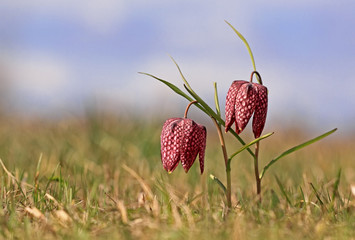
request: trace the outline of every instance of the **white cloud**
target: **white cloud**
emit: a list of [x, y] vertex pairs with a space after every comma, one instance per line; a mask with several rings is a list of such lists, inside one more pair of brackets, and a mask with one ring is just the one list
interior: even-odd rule
[[63, 59], [52, 57], [54, 56], [43, 53], [35, 52], [24, 53], [13, 55], [7, 59], [8, 73], [11, 84], [14, 88], [29, 95], [37, 96], [35, 95], [51, 97], [65, 90], [73, 79], [73, 74], [69, 65]]

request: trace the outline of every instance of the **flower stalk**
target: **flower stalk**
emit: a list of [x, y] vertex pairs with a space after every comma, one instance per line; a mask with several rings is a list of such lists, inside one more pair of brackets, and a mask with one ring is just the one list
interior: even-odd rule
[[199, 101], [194, 100], [196, 101], [191, 101], [187, 106], [185, 110], [184, 116], [185, 120], [187, 118], [187, 114], [189, 109], [191, 105], [196, 103]]
[[227, 151], [221, 127], [213, 117], [212, 116], [212, 121], [213, 121], [216, 127], [220, 142], [224, 159], [226, 171], [226, 182], [227, 180], [226, 194], [227, 204], [228, 208], [231, 208], [232, 204], [231, 203], [231, 173], [230, 162], [228, 158]]
[[256, 186], [257, 196], [260, 203], [261, 201], [261, 179], [259, 175], [259, 166], [258, 162], [259, 152], [260, 142], [257, 142], [255, 146], [255, 150], [254, 165], [254, 169], [256, 182]]

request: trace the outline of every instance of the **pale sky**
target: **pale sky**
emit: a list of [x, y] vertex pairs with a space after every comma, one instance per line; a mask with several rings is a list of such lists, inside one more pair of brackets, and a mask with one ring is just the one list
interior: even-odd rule
[[182, 88], [182, 82], [169, 54], [175, 58], [193, 88], [213, 106], [213, 81], [217, 82], [222, 106], [231, 81], [239, 79], [248, 79], [252, 70], [251, 62], [245, 46], [224, 21], [228, 21], [247, 38], [253, 51], [257, 68], [269, 90], [269, 118], [289, 122], [298, 119], [325, 129], [336, 127], [354, 129], [355, 111], [355, 27], [355, 2], [351, 0], [328, 1], [324, 0], [298, 1], [262, 0], [241, 1], [153, 0], [149, 1], [131, 0], [76, 1], [62, 0], [47, 1], [43, 0], [23, 1], [2, 0], [0, 6], [0, 65], [5, 93], [5, 106], [7, 110], [36, 114], [66, 114], [81, 112], [91, 102], [95, 102], [96, 107], [109, 107], [118, 113], [129, 110], [144, 113], [157, 111], [166, 115], [178, 113], [186, 104], [185, 100], [175, 95], [160, 83], [136, 72], [147, 72], [172, 82]]

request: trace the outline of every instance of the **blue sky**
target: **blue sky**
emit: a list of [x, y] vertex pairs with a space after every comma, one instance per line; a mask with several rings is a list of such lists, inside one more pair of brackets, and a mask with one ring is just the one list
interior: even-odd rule
[[308, 124], [322, 129], [336, 127], [354, 129], [353, 122], [355, 118], [354, 78], [355, 74], [355, 2], [351, 0], [341, 0], [337, 1], [317, 0], [282, 1], [278, 0], [262, 1], [205, 1], [123, 0], [119, 1], [107, 0], [100, 1], [84, 0], [74, 1], [60, 0], [6, 1], [0, 2], [0, 67], [3, 73], [0, 79], [3, 86], [3, 107], [11, 111], [33, 114], [74, 114], [82, 111], [93, 101], [98, 108], [107, 108], [119, 114], [134, 111], [149, 114], [156, 111], [166, 116], [180, 113], [186, 102], [152, 79], [136, 73], [140, 71], [151, 73], [183, 87], [178, 73], [168, 54], [173, 56], [196, 91], [213, 105], [213, 81], [218, 82], [220, 99], [223, 105], [227, 90], [233, 80], [249, 78], [252, 67], [246, 48], [224, 21], [228, 21], [246, 37], [252, 47], [257, 67], [269, 92], [269, 120], [287, 124]]

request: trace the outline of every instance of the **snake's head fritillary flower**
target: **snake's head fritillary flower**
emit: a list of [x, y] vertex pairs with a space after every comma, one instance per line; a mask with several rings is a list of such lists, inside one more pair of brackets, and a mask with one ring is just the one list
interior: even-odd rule
[[182, 165], [186, 174], [194, 162], [198, 153], [199, 155], [200, 169], [202, 174], [204, 170], [204, 159], [206, 143], [206, 128], [190, 119], [186, 118], [171, 118], [164, 123], [163, 128], [161, 134], [161, 158], [164, 168], [170, 173], [175, 169], [180, 161]]
[[267, 88], [261, 84], [256, 83], [252, 83], [253, 74], [257, 74], [261, 80], [260, 76], [255, 70], [251, 76], [251, 82], [240, 80], [234, 81], [229, 89], [226, 99], [225, 112], [226, 115], [225, 128], [226, 133], [230, 128], [234, 122], [236, 126], [236, 133], [239, 134], [242, 132], [248, 123], [254, 113], [252, 127], [255, 139], [256, 138], [260, 137], [264, 127], [266, 119], [268, 102], [268, 95]]

